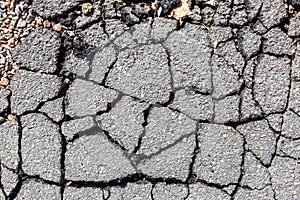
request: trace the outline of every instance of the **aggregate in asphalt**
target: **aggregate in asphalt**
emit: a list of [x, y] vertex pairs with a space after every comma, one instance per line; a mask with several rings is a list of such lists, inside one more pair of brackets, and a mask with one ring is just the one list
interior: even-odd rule
[[285, 200], [300, 199], [300, 45], [300, 3], [296, 0], [238, 0], [216, 1], [193, 0], [187, 2], [191, 13], [177, 21], [168, 16], [174, 8], [182, 6], [179, 0], [138, 1], [34, 0], [17, 2], [29, 5], [41, 23], [33, 27], [27, 35], [21, 38], [19, 44], [10, 50], [14, 61], [20, 67], [13, 76], [9, 76], [9, 86], [0, 88], [0, 199], [185, 199], [190, 200], [207, 199], [262, 199]]

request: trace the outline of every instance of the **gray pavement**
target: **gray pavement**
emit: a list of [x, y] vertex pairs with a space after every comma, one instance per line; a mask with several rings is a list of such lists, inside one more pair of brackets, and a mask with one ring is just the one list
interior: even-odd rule
[[15, 3], [30, 4], [37, 22], [11, 51], [12, 58], [19, 68], [9, 79], [8, 87], [0, 87], [0, 199], [108, 199], [113, 200], [130, 199], [185, 199], [189, 200], [232, 199], [300, 200], [300, 2], [296, 0], [238, 0], [216, 1], [194, 0], [186, 2], [191, 12], [177, 21], [169, 15], [173, 9], [179, 6], [180, 0], [137, 1], [108, 0], [102, 1], [25, 0]]

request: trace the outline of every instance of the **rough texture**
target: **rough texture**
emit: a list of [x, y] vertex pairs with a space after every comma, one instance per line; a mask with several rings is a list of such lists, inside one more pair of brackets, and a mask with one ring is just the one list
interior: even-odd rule
[[2, 123], [4, 124], [0, 124], [0, 140], [1, 144], [0, 147], [1, 161], [1, 165], [3, 165], [11, 169], [17, 169], [18, 163], [19, 163], [18, 150], [19, 136], [18, 129], [18, 125], [16, 120], [11, 120], [13, 121], [9, 121]]
[[[164, 149], [157, 153], [153, 156], [144, 158], [141, 162], [139, 166], [141, 172], [150, 176], [153, 177], [175, 178], [184, 181], [187, 179], [189, 172], [189, 165], [192, 159], [193, 153], [195, 146], [195, 137], [196, 136], [192, 135], [187, 138], [184, 138], [180, 141], [170, 147]], [[180, 151], [178, 152], [178, 148]]]
[[[143, 111], [147, 109], [148, 105], [144, 103], [139, 102], [130, 97], [124, 96], [109, 113], [102, 114], [99, 118], [99, 123], [101, 126], [102, 130], [107, 131], [110, 136], [125, 148], [132, 152], [138, 144], [139, 137], [143, 133], [144, 129], [142, 125], [144, 121], [144, 116]], [[122, 117], [126, 115], [126, 118]]]
[[278, 28], [274, 28], [270, 30], [264, 35], [263, 36], [265, 39], [263, 47], [264, 52], [269, 52], [277, 54], [284, 54], [291, 55], [292, 53], [293, 48], [292, 43], [293, 45], [293, 41], [292, 39], [288, 37], [288, 35]]
[[11, 107], [12, 113], [21, 114], [26, 111], [30, 111], [35, 110], [39, 103], [46, 101], [58, 95], [59, 91], [61, 87], [61, 78], [53, 75], [49, 75], [31, 72], [23, 70], [19, 70], [13, 78], [9, 87], [12, 91], [11, 102]]
[[300, 114], [300, 83], [298, 82], [293, 81], [291, 84], [291, 88], [289, 102], [289, 106], [295, 113]]
[[59, 50], [61, 43], [58, 33], [56, 33], [45, 28], [38, 28], [29, 35], [21, 41], [21, 42], [13, 52], [14, 60], [18, 63], [21, 68], [42, 72], [51, 73], [55, 72], [57, 65], [59, 54]]
[[129, 174], [135, 173], [135, 171], [129, 160], [128, 160], [123, 152], [112, 144], [106, 139], [102, 132], [93, 135], [82, 137], [77, 140], [72, 144], [68, 145], [66, 154], [65, 167], [66, 179], [76, 180], [95, 181], [107, 181], [121, 177], [125, 177]]
[[158, 200], [163, 198], [173, 200], [181, 200], [186, 199], [186, 198], [188, 194], [188, 190], [186, 186], [182, 185], [168, 185], [161, 183], [155, 185], [152, 192], [153, 194], [153, 199]]
[[9, 195], [16, 186], [18, 182], [18, 175], [10, 169], [5, 168], [7, 167], [1, 166], [1, 181], [4, 192], [7, 195]]
[[[191, 87], [195, 88], [198, 91], [205, 93], [211, 93], [211, 78], [209, 64], [211, 50], [208, 46], [208, 36], [206, 32], [197, 26], [191, 24], [187, 24], [187, 26], [181, 31], [173, 32], [164, 43], [169, 52], [170, 56], [170, 61], [172, 73], [174, 84], [174, 88]], [[182, 53], [182, 49], [185, 49], [185, 54]]]
[[265, 165], [270, 164], [272, 158], [275, 151], [276, 146], [276, 136], [274, 132], [269, 128], [267, 121], [254, 121], [256, 122], [251, 122], [237, 127], [237, 129], [243, 136], [244, 134], [247, 143], [247, 147], [262, 161]]
[[246, 153], [245, 159], [244, 162], [244, 174], [241, 181], [241, 185], [249, 187], [253, 189], [257, 189], [259, 190], [264, 188], [268, 185], [270, 184], [270, 175], [267, 168], [264, 167], [252, 154], [253, 153]]
[[230, 96], [223, 99], [215, 102], [215, 106], [214, 108], [215, 112], [215, 116], [214, 120], [216, 123], [220, 123], [235, 122], [239, 121], [239, 111], [238, 109], [240, 100], [239, 96]]
[[204, 200], [214, 199], [219, 200], [229, 200], [230, 198], [230, 196], [225, 193], [225, 192], [215, 188], [206, 186], [199, 183], [195, 183], [197, 184], [193, 184], [189, 185], [189, 189], [190, 189], [188, 198], [186, 199], [189, 200], [196, 200], [200, 198]]
[[295, 57], [292, 63], [292, 73], [291, 77], [295, 80], [300, 80], [300, 45], [297, 45], [297, 48], [295, 53]]
[[102, 189], [98, 188], [80, 188], [66, 187], [64, 191], [63, 197], [65, 200], [82, 199], [88, 200], [101, 199], [103, 198], [103, 193]]
[[298, 0], [195, 0], [191, 1], [169, 0], [125, 1], [121, 0], [86, 1], [80, 0], [9, 0], [0, 2], [0, 199], [153, 199], [223, 199], [299, 199], [300, 119], [300, 67], [299, 22], [300, 4]]
[[109, 199], [113, 200], [114, 199], [120, 199], [129, 200], [134, 199], [147, 200], [151, 200], [151, 196], [152, 186], [150, 183], [144, 182], [138, 183], [140, 182], [136, 183], [129, 183], [124, 187], [112, 187], [110, 190], [110, 195]]
[[299, 159], [300, 157], [300, 141], [298, 138], [297, 140], [289, 139], [283, 137], [282, 136], [278, 142], [278, 150], [277, 154], [278, 154], [282, 156], [288, 156], [292, 157], [296, 159]]
[[173, 144], [179, 139], [190, 134], [195, 131], [196, 125], [192, 120], [181, 114], [177, 112], [173, 112], [167, 108], [163, 107], [159, 108], [154, 107], [150, 112], [148, 119], [148, 123], [145, 131], [145, 135], [142, 139], [141, 149], [139, 149], [138, 153], [148, 156], [155, 153], [159, 152], [164, 148], [168, 147], [168, 146]]
[[21, 117], [22, 129], [22, 138], [21, 142], [22, 154], [22, 167], [25, 172], [30, 175], [38, 175], [42, 178], [49, 180], [58, 182], [61, 174], [60, 169], [61, 142], [61, 138], [58, 127], [50, 122], [51, 121], [41, 114], [29, 114]]
[[235, 197], [237, 199], [243, 199], [247, 200], [256, 199], [266, 199], [275, 200], [274, 197], [274, 193], [271, 187], [272, 186], [268, 186], [260, 190], [255, 190], [257, 189], [252, 190], [240, 188], [236, 194]]
[[284, 115], [283, 120], [282, 131], [282, 135], [292, 138], [298, 138], [300, 137], [299, 128], [300, 124], [300, 120], [299, 116], [295, 113], [291, 111], [287, 111]]
[[63, 98], [59, 98], [51, 101], [47, 101], [39, 110], [40, 111], [47, 114], [50, 118], [56, 122], [58, 122], [62, 120], [64, 116], [63, 107]]
[[255, 98], [258, 102], [264, 112], [267, 114], [275, 112], [279, 112], [284, 110], [286, 106], [289, 87], [289, 80], [290, 82], [289, 75], [290, 71], [288, 65], [289, 67], [289, 61], [286, 57], [280, 58], [272, 57], [274, 56], [263, 55], [255, 69], [255, 82], [253, 90], [254, 90]]
[[168, 101], [169, 95], [171, 91], [170, 79], [165, 77], [170, 77], [168, 66], [167, 54], [161, 45], [147, 45], [134, 50], [127, 50], [120, 52], [118, 57], [126, 59], [118, 59], [114, 67], [109, 75], [108, 74], [107, 85], [116, 89], [121, 90], [125, 93], [146, 101], [153, 102], [153, 103], [160, 102], [164, 102]]
[[274, 186], [276, 198], [281, 199], [298, 199], [300, 194], [299, 182], [300, 176], [300, 169], [298, 163], [297, 165], [297, 161], [289, 158], [276, 157], [273, 162], [272, 164], [273, 164], [270, 170], [272, 178], [271, 177], [273, 188]]
[[105, 111], [107, 108], [107, 104], [112, 102], [113, 100], [117, 98], [117, 92], [103, 87], [95, 84], [91, 82], [79, 79], [76, 79], [70, 87], [66, 95], [65, 103], [66, 107], [65, 109], [67, 114], [73, 117], [80, 117], [88, 115], [93, 115], [100, 111]]
[[99, 128], [95, 122], [93, 117], [89, 116], [82, 118], [64, 122], [61, 127], [62, 131], [62, 133], [66, 138], [68, 140], [72, 140], [75, 135], [80, 136], [87, 135], [96, 134], [98, 133], [100, 129]]
[[299, 27], [300, 23], [299, 25], [300, 17], [300, 13], [297, 13], [296, 16], [295, 15], [292, 19], [291, 17], [290, 23], [288, 29], [288, 35], [291, 36], [299, 36], [300, 34], [300, 29]]
[[151, 33], [151, 37], [156, 41], [162, 41], [166, 40], [170, 33], [171, 34], [176, 28], [176, 22], [173, 20], [162, 18], [155, 18], [153, 24], [152, 23]]
[[[214, 91], [213, 92], [213, 97], [218, 99], [223, 98], [228, 95], [236, 94], [240, 90], [242, 81], [240, 81], [239, 74], [244, 64], [244, 60], [242, 58], [241, 54], [234, 49], [236, 48], [233, 42], [229, 42], [217, 48], [216, 52], [212, 58], [213, 62], [212, 63], [212, 74]], [[230, 57], [226, 57], [226, 55], [231, 55]]]
[[22, 187], [16, 198], [18, 200], [30, 198], [28, 199], [60, 199], [60, 187], [59, 187], [52, 185], [45, 184], [41, 182], [30, 180], [31, 181], [27, 181], [22, 184]]
[[194, 167], [194, 171], [198, 178], [209, 182], [221, 184], [225, 184], [237, 182], [240, 172], [240, 166], [242, 161], [243, 147], [243, 139], [235, 130], [221, 125], [201, 124], [198, 133], [198, 143], [200, 150], [197, 156]]
[[212, 119], [213, 111], [213, 104], [211, 96], [198, 94], [191, 88], [186, 88], [176, 92], [175, 96], [174, 101], [170, 106], [172, 108], [176, 109], [180, 111], [186, 115], [194, 119], [206, 120], [210, 120]]
[[261, 1], [259, 2], [263, 2], [261, 10], [259, 17], [260, 20], [262, 21], [263, 25], [269, 28], [273, 26], [277, 25], [281, 22], [287, 17], [287, 13], [286, 8], [285, 1], [277, 0], [269, 0], [265, 1]]
[[51, 18], [57, 15], [59, 15], [63, 14], [64, 11], [68, 10], [82, 2], [84, 0], [71, 0], [67, 1], [61, 0], [53, 0], [55, 1], [49, 0], [33, 0], [32, 2], [33, 10], [39, 14], [40, 15], [46, 18]]
[[258, 53], [260, 48], [261, 42], [261, 36], [254, 32], [250, 27], [246, 26], [239, 31], [238, 36], [238, 41], [239, 47], [240, 47], [242, 52], [246, 58], [247, 59], [251, 58], [254, 55]]
[[92, 63], [87, 67], [90, 67], [88, 75], [89, 80], [92, 80], [97, 82], [101, 84], [105, 77], [105, 75], [109, 70], [109, 69], [117, 60], [117, 53], [115, 49], [109, 46], [110, 47], [105, 47], [97, 52], [94, 57]]
[[0, 89], [0, 113], [1, 113], [7, 109], [9, 105], [9, 103], [8, 99], [7, 99], [10, 93], [8, 90], [4, 89]]

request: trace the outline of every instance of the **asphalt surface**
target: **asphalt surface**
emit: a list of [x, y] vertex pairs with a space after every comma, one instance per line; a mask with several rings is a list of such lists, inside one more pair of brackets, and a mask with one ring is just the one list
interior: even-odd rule
[[84, 0], [34, 0], [21, 2], [29, 4], [38, 17], [63, 26], [63, 30], [54, 30], [44, 25], [33, 28], [12, 51], [12, 58], [21, 67], [10, 79], [9, 86], [0, 89], [0, 199], [129, 199], [185, 199], [189, 200], [232, 199], [250, 199], [295, 200], [300, 199], [300, 131], [300, 0], [248, 0], [206, 1], [196, 0], [189, 3], [191, 14], [177, 21], [166, 17], [179, 1], [159, 1], [157, 7], [147, 1], [99, 1], [91, 2], [92, 10], [82, 11]]

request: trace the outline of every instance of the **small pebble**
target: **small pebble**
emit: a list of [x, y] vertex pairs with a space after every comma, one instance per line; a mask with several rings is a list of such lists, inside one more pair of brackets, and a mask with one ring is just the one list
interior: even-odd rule
[[43, 25], [45, 28], [49, 28], [51, 25], [49, 21], [47, 20], [46, 19], [43, 23]]
[[1, 77], [0, 84], [1, 85], [3, 86], [7, 86], [9, 84], [9, 80], [7, 78], [3, 77]]
[[62, 26], [59, 22], [58, 24], [53, 25], [53, 30], [60, 32], [62, 30]]
[[13, 120], [17, 118], [15, 117], [17, 116], [10, 114], [7, 116], [8, 120], [12, 121]]
[[43, 23], [43, 19], [41, 17], [37, 17], [35, 18], [37, 25], [42, 25]]
[[70, 81], [67, 77], [64, 81], [64, 83], [68, 84]]
[[13, 36], [13, 38], [11, 38], [8, 40], [8, 44], [10, 47], [14, 47], [16, 42], [16, 40]]
[[83, 5], [82, 3], [82, 13], [84, 14], [88, 14], [92, 12], [93, 8], [92, 4], [88, 3], [84, 3]]

